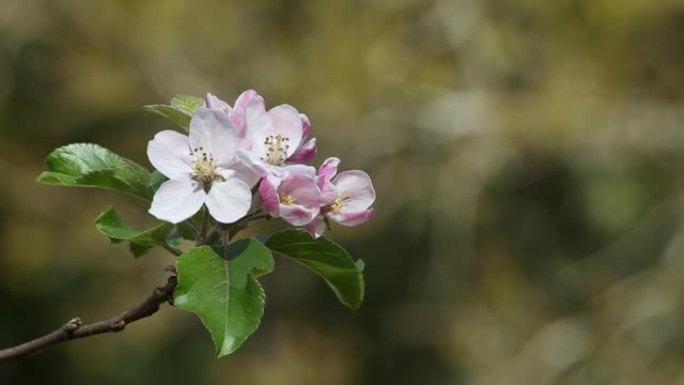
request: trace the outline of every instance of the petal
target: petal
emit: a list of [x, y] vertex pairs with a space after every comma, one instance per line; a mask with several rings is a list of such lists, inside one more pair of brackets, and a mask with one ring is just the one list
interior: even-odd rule
[[250, 188], [254, 186], [260, 180], [260, 176], [254, 172], [251, 168], [248, 167], [243, 163], [236, 159], [236, 161], [231, 164], [226, 168], [219, 168], [216, 172], [220, 175], [225, 179], [234, 176], [240, 179], [246, 183]]
[[341, 209], [340, 211], [336, 212], [330, 212], [326, 214], [329, 218], [338, 223], [345, 226], [355, 226], [361, 224], [365, 222], [373, 216], [374, 210], [372, 209], [357, 211], [345, 211]]
[[233, 110], [229, 104], [210, 93], [207, 93], [205, 97], [205, 104], [207, 108], [214, 110], [218, 110], [228, 114]]
[[316, 210], [320, 209], [320, 192], [312, 177], [307, 174], [293, 174], [289, 175], [283, 179], [278, 189], [279, 194], [291, 196], [294, 200], [295, 204], [309, 209]]
[[264, 177], [271, 174], [272, 166], [262, 161], [257, 154], [251, 151], [239, 149], [237, 153], [237, 159], [246, 167], [251, 170], [259, 176]]
[[236, 99], [234, 107], [229, 116], [237, 131], [239, 137], [243, 139], [246, 135], [246, 109], [250, 107], [262, 113], [266, 113], [264, 99], [253, 90], [246, 90]]
[[325, 232], [326, 226], [323, 216], [319, 215], [306, 225], [306, 228], [313, 238], [318, 238]]
[[279, 217], [279, 204], [280, 206], [279, 195], [277, 189], [280, 183], [280, 180], [272, 176], [267, 176], [269, 177], [263, 178], [259, 188], [259, 195], [264, 208], [271, 216], [275, 217]]
[[301, 164], [309, 163], [313, 159], [317, 152], [316, 139], [317, 138], [313, 138], [300, 146], [287, 160], [288, 162], [297, 163], [303, 163]]
[[302, 126], [302, 122], [296, 109], [289, 105], [284, 104], [273, 108], [267, 112], [271, 121], [273, 134], [282, 136], [289, 139], [287, 144], [289, 146], [286, 152], [286, 158], [290, 157], [299, 146], [301, 142], [303, 130]]
[[309, 119], [307, 115], [300, 113], [300, 118], [302, 122], [302, 127], [303, 131], [302, 136], [302, 141], [305, 141], [309, 134], [311, 130], [311, 124]]
[[199, 108], [190, 122], [189, 137], [190, 144], [192, 148], [197, 148], [202, 147], [205, 152], [213, 154], [217, 161], [218, 165], [229, 164], [234, 160], [235, 152], [237, 148], [237, 137], [233, 125], [227, 115], [219, 111], [212, 110], [205, 108]]
[[337, 169], [341, 159], [334, 157], [330, 157], [324, 161], [318, 170], [318, 176], [325, 182], [330, 181], [337, 173]]
[[156, 134], [153, 140], [148, 143], [147, 152], [148, 157], [152, 165], [163, 174], [170, 179], [188, 178], [192, 175], [192, 169], [190, 165], [190, 147], [188, 137], [172, 130], [166, 130]]
[[207, 196], [205, 203], [209, 211], [210, 215], [220, 223], [233, 223], [246, 215], [250, 208], [252, 195], [250, 188], [246, 183], [237, 178], [230, 178], [222, 182], [214, 182]]
[[311, 166], [304, 165], [298, 164], [288, 165], [284, 167], [281, 167], [282, 175], [290, 175], [303, 174], [315, 181], [316, 175], [316, 169]]
[[150, 208], [149, 213], [161, 220], [167, 221], [175, 224], [183, 221], [191, 217], [198, 212], [205, 200], [206, 194], [201, 185], [189, 178], [184, 180], [170, 180], [163, 183], [155, 194]]
[[265, 113], [265, 103], [263, 97], [258, 94], [255, 90], [250, 89], [241, 93], [236, 100], [234, 106], [235, 110], [243, 110], [249, 105], [253, 104], [257, 107], [261, 107]]
[[370, 207], [375, 200], [376, 194], [371, 182], [370, 177], [365, 172], [358, 170], [345, 171], [337, 175], [331, 182], [336, 186], [338, 197], [342, 199], [342, 205], [346, 210], [351, 212], [364, 210]]
[[249, 104], [245, 110], [245, 119], [246, 123], [245, 128], [245, 139], [249, 142], [251, 150], [256, 153], [259, 157], [263, 157], [267, 154], [268, 148], [264, 142], [267, 137], [273, 135], [273, 125], [269, 116], [264, 109], [255, 104]]
[[320, 191], [320, 205], [325, 206], [333, 204], [338, 196], [336, 186], [329, 182], [321, 184], [317, 182], [317, 186]]
[[295, 226], [304, 226], [310, 222], [318, 215], [319, 211], [296, 204], [291, 205], [287, 205], [281, 204], [279, 210], [280, 217], [287, 222]]

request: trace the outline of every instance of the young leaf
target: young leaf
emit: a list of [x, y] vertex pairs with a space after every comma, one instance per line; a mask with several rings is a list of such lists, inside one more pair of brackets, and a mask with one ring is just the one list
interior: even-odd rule
[[194, 248], [179, 257], [177, 261], [178, 285], [175, 290], [174, 306], [196, 313], [210, 333], [214, 342], [219, 357], [232, 353], [257, 329], [264, 310], [265, 294], [255, 277], [271, 272], [273, 268], [273, 260], [269, 250], [256, 241], [247, 239], [229, 245], [227, 261], [208, 246]]
[[363, 301], [365, 288], [363, 276], [363, 261], [359, 260], [355, 263], [348, 253], [340, 246], [324, 237], [313, 239], [307, 232], [299, 230], [285, 230], [271, 235], [264, 244], [271, 250], [292, 258], [321, 276], [343, 304], [353, 309], [358, 309]]
[[83, 187], [97, 187], [117, 190], [127, 192], [147, 200], [151, 200], [154, 194], [153, 181], [152, 175], [148, 170], [136, 163], [120, 156], [96, 144], [80, 143], [61, 147], [53, 151], [47, 158], [48, 171], [43, 172], [36, 181], [44, 184]]
[[154, 246], [171, 247], [167, 242], [169, 235], [173, 229], [173, 225], [169, 223], [163, 223], [147, 230], [140, 232], [133, 229], [122, 220], [113, 208], [109, 207], [96, 219], [95, 225], [98, 230], [109, 238], [114, 243], [118, 243], [122, 241], [130, 241], [130, 250], [136, 258], [141, 256]]
[[204, 100], [201, 98], [193, 96], [179, 94], [172, 97], [170, 102], [172, 106], [182, 111], [191, 116], [194, 115], [197, 109], [204, 106]]
[[163, 105], [159, 104], [155, 105], [149, 105], [142, 107], [145, 109], [163, 116], [177, 124], [187, 132], [190, 121], [196, 110], [204, 105], [204, 100], [197, 97], [185, 95], [176, 95], [171, 100], [169, 105]]
[[155, 104], [157, 105], [147, 105], [143, 107], [145, 110], [153, 112], [166, 118], [170, 120], [175, 123], [187, 132], [192, 115], [190, 115], [183, 111], [175, 107], [167, 105]]

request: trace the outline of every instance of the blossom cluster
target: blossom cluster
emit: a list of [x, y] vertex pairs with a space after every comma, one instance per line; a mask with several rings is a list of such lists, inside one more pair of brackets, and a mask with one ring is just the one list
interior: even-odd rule
[[338, 172], [339, 158], [327, 158], [318, 169], [308, 165], [317, 153], [316, 138], [308, 139], [312, 129], [308, 117], [289, 105], [283, 104], [267, 110], [264, 98], [251, 89], [240, 95], [232, 106], [212, 94], [206, 95], [203, 107], [197, 109], [190, 121], [188, 136], [172, 130], [160, 131], [148, 144], [147, 153], [152, 165], [168, 179], [160, 187], [155, 195], [149, 212], [159, 219], [173, 223], [180, 223], [192, 217], [204, 206], [217, 222], [227, 224], [235, 223], [246, 216], [254, 205], [253, 197], [257, 192], [264, 211], [273, 217], [278, 217], [294, 226], [304, 227], [315, 237], [321, 236], [331, 221], [346, 226], [355, 226], [368, 220], [373, 214], [372, 205], [375, 199], [375, 192], [368, 173], [358, 170]]

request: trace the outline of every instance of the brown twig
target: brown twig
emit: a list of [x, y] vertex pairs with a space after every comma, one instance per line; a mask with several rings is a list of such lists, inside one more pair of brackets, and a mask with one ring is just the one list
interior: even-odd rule
[[143, 318], [149, 317], [158, 311], [161, 304], [172, 301], [177, 281], [176, 276], [171, 276], [165, 286], [156, 289], [153, 293], [137, 306], [128, 310], [113, 318], [86, 325], [82, 325], [80, 318], [74, 318], [53, 332], [28, 342], [12, 347], [0, 350], [0, 361], [8, 361], [26, 356], [65, 341], [82, 338], [105, 333], [122, 331], [127, 325]]

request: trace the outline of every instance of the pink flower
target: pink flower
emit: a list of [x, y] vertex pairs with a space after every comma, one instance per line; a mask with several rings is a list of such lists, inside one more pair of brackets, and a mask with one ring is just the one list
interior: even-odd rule
[[253, 173], [240, 166], [235, 156], [238, 145], [238, 141], [234, 126], [226, 114], [201, 107], [191, 119], [188, 136], [169, 130], [160, 132], [148, 144], [147, 153], [152, 165], [169, 179], [161, 185], [155, 195], [149, 212], [157, 218], [173, 223], [179, 223], [189, 218], [199, 211], [202, 205], [206, 205], [212, 217], [222, 223], [232, 223], [243, 217], [250, 208], [252, 195], [250, 185], [255, 179]]
[[[307, 116], [299, 113], [292, 107], [285, 105], [279, 106], [267, 112], [264, 100], [255, 90], [246, 90], [237, 98], [233, 107], [224, 101], [209, 93], [205, 96], [205, 104], [209, 108], [221, 111], [227, 114], [233, 123], [239, 140], [240, 148], [249, 151], [261, 151], [259, 143], [267, 139], [268, 135], [262, 135], [267, 127], [263, 126], [283, 124], [295, 126], [301, 125], [301, 132], [295, 145], [295, 138], [286, 137], [293, 142], [285, 144], [291, 146], [288, 151], [278, 152], [277, 134], [273, 139], [275, 145], [273, 153], [277, 153], [276, 157], [267, 158], [267, 163], [274, 164], [277, 168], [286, 163], [303, 164], [310, 162], [317, 153], [316, 138], [306, 141], [311, 129], [311, 124]], [[252, 161], [246, 161], [262, 174], [266, 174], [267, 168], [273, 171], [272, 167], [264, 167]], [[300, 123], [294, 122], [292, 112], [298, 113]], [[282, 160], [278, 157], [286, 153], [286, 159]], [[286, 109], [293, 110], [282, 113]]]
[[337, 174], [337, 168], [340, 162], [339, 158], [329, 158], [319, 167], [316, 183], [321, 194], [320, 198], [322, 206], [317, 216], [307, 226], [307, 230], [316, 238], [323, 234], [329, 219], [344, 226], [355, 226], [365, 222], [372, 217], [374, 211], [370, 206], [374, 203], [376, 196], [370, 177], [364, 172], [359, 170], [345, 171]]
[[315, 168], [307, 166], [293, 165], [284, 169], [281, 176], [268, 175], [263, 178], [259, 187], [259, 194], [264, 208], [272, 217], [280, 217], [287, 222], [295, 226], [302, 226], [312, 221], [320, 211], [320, 192], [316, 184]]

